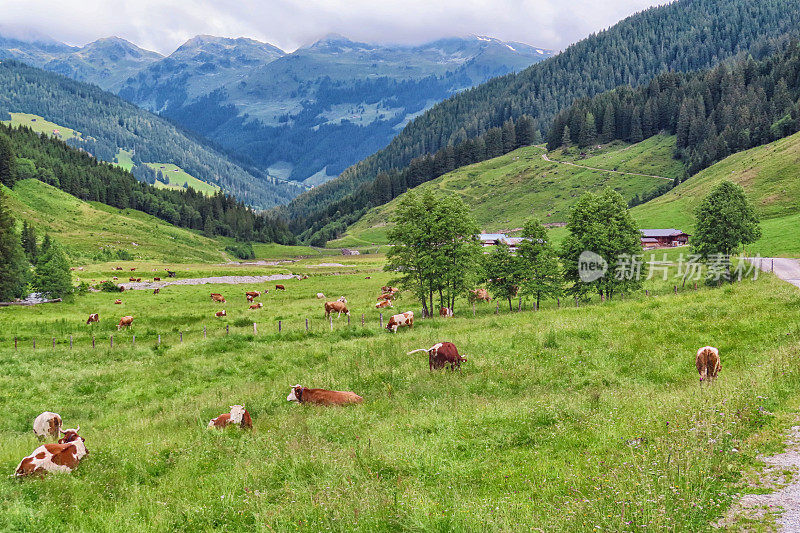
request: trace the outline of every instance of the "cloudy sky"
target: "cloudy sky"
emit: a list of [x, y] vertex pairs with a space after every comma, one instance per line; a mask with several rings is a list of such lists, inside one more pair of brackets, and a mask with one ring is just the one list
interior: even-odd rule
[[233, 37], [244, 36], [268, 42], [290, 51], [330, 33], [340, 33], [352, 39], [369, 42], [418, 43], [446, 36], [477, 34], [524, 42], [545, 48], [560, 49], [594, 31], [598, 31], [639, 10], [666, 2], [654, 0], [253, 0], [0, 0], [0, 23], [4, 34], [11, 31], [40, 33], [70, 44], [81, 45], [101, 37], [116, 35], [127, 39], [145, 48], [168, 54], [193, 35], [204, 34]]

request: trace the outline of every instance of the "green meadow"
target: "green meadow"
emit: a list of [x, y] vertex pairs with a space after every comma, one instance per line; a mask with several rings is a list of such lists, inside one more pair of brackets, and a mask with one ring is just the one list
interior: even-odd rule
[[66, 141], [73, 138], [79, 140], [84, 138], [82, 133], [70, 128], [64, 127], [49, 121], [40, 116], [26, 113], [15, 113], [9, 113], [11, 120], [3, 121], [4, 124], [15, 126], [25, 126], [37, 133], [43, 133], [49, 136], [56, 137], [61, 140]]
[[157, 172], [161, 171], [165, 181], [157, 180], [155, 185], [159, 188], [185, 189], [184, 184], [192, 188], [207, 195], [212, 195], [221, 189], [218, 186], [201, 181], [188, 173], [178, 166], [173, 164], [163, 163], [146, 163], [147, 166]]
[[[512, 530], [579, 531], [702, 530], [728, 507], [759, 453], [777, 451], [800, 385], [800, 291], [769, 276], [716, 289], [686, 287], [673, 295], [674, 278], [645, 282], [651, 296], [633, 293], [612, 302], [547, 301], [540, 311], [509, 312], [490, 303], [473, 308], [459, 300], [455, 318], [421, 320], [394, 335], [380, 329], [375, 297], [389, 280], [380, 255], [349, 258], [316, 258], [259, 265], [169, 264], [156, 261], [93, 264], [79, 274], [88, 276], [129, 275], [131, 266], [143, 278], [172, 267], [180, 278], [208, 275], [309, 274], [309, 279], [280, 281], [288, 290], [275, 292], [274, 284], [167, 286], [157, 296], [148, 291], [84, 294], [62, 304], [0, 308], [0, 438], [0, 530], [137, 531], [503, 531]], [[19, 461], [39, 445], [31, 430], [32, 419], [45, 409], [61, 413], [67, 427], [80, 426], [90, 453], [73, 473], [21, 480], [10, 476]], [[319, 408], [287, 403], [286, 396], [293, 384], [358, 392], [366, 403], [346, 408]], [[468, 360], [460, 372], [429, 371], [425, 355], [405, 353], [444, 340], [454, 341]], [[718, 346], [724, 367], [714, 386], [700, 388], [693, 360], [698, 346]], [[207, 420], [243, 403], [254, 418], [254, 431], [206, 429]], [[348, 298], [351, 316], [325, 320], [317, 292]], [[243, 291], [268, 289], [262, 310], [248, 310]], [[123, 314], [136, 317], [130, 331], [117, 332], [115, 323]], [[401, 294], [394, 310], [418, 309], [407, 294]], [[86, 316], [99, 311], [101, 323], [86, 327]], [[208, 293], [221, 292], [229, 301], [213, 304]], [[229, 316], [215, 319], [214, 311], [225, 308]]]

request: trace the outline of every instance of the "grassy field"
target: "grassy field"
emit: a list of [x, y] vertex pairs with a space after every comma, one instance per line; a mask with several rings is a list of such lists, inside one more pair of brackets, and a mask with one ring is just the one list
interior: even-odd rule
[[[0, 530], [201, 531], [454, 531], [560, 530], [579, 531], [701, 530], [728, 506], [743, 472], [752, 466], [758, 453], [774, 451], [798, 390], [800, 292], [768, 276], [728, 287], [671, 294], [671, 282], [647, 282], [655, 297], [560, 307], [549, 301], [543, 310], [494, 314], [494, 305], [479, 305], [476, 318], [459, 302], [454, 319], [426, 320], [393, 336], [378, 329], [374, 298], [389, 276], [381, 271], [380, 256], [341, 259], [345, 267], [320, 267], [321, 259], [242, 268], [252, 272], [309, 272], [310, 279], [285, 281], [288, 291], [263, 295], [264, 309], [248, 311], [243, 292], [268, 286], [166, 287], [159, 296], [143, 291], [85, 294], [73, 302], [26, 308], [0, 308], [0, 436], [0, 472], [11, 473], [20, 459], [38, 446], [30, 428], [33, 418], [44, 409], [60, 412], [69, 428], [79, 424], [90, 454], [73, 474], [21, 481], [0, 475]], [[337, 410], [287, 404], [289, 387], [296, 384], [357, 391], [366, 404]], [[450, 339], [470, 358], [460, 373], [429, 372], [423, 353], [407, 357], [406, 351]], [[700, 390], [694, 364], [695, 349], [710, 342], [721, 349], [724, 369], [715, 387]], [[209, 431], [206, 422], [236, 403], [245, 403], [254, 420], [254, 431]], [[351, 327], [342, 316], [331, 331], [315, 293], [320, 291], [332, 298], [347, 295], [352, 311]], [[117, 333], [114, 323], [125, 313], [136, 317], [132, 331]], [[83, 325], [89, 312], [100, 312], [101, 323], [92, 329]], [[225, 294], [227, 304], [213, 304], [207, 295], [211, 291]], [[213, 267], [199, 265], [178, 275], [193, 275]], [[403, 294], [396, 309], [416, 308]], [[226, 319], [212, 318], [220, 307], [228, 310]], [[141, 274], [156, 263], [138, 265]]]
[[218, 186], [204, 182], [189, 174], [176, 165], [165, 163], [145, 163], [153, 170], [162, 172], [165, 181], [156, 181], [156, 187], [161, 188], [184, 189], [185, 184], [194, 189], [207, 195], [212, 195], [221, 189]]
[[[73, 138], [78, 139], [83, 139], [83, 133], [59, 125], [46, 120], [42, 117], [37, 115], [25, 113], [8, 113], [12, 116], [10, 121], [3, 121], [4, 124], [9, 124], [13, 126], [25, 126], [30, 128], [37, 133], [44, 133], [50, 136], [54, 136], [61, 140], [66, 141]], [[54, 134], [55, 130], [59, 134]]]
[[121, 167], [128, 171], [131, 171], [134, 165], [132, 158], [132, 153], [128, 151], [120, 149], [117, 153], [117, 159], [116, 164]]
[[[594, 191], [610, 185], [628, 199], [659, 186], [664, 180], [640, 176], [624, 175], [569, 166], [543, 160], [544, 148], [532, 146], [519, 149], [503, 156], [480, 163], [463, 167], [420, 186], [416, 190], [432, 189], [442, 193], [459, 195], [470, 207], [483, 232], [504, 231], [521, 227], [526, 219], [535, 216], [546, 222], [564, 222], [572, 206], [579, 196], [588, 190]], [[635, 145], [616, 143], [596, 151], [588, 153], [589, 157], [584, 159], [577, 153], [566, 155], [558, 151], [550, 155], [551, 159], [569, 161], [583, 165], [612, 170], [670, 176], [683, 172], [681, 164], [670, 157], [674, 146], [674, 137], [656, 136]], [[386, 243], [387, 221], [391, 219], [399, 199], [371, 210], [340, 239], [329, 242], [330, 247], [355, 247]]]

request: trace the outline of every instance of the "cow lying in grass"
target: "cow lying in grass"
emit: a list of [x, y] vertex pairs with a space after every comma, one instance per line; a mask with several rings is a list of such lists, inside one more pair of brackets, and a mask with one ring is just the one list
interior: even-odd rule
[[700, 375], [701, 386], [703, 381], [713, 382], [721, 369], [721, 363], [718, 349], [710, 346], [706, 346], [699, 349], [696, 356], [696, 367]]
[[225, 303], [227, 301], [226, 300], [221, 294], [217, 293], [212, 293], [210, 294], [212, 301], [221, 303]]
[[287, 397], [287, 401], [295, 401], [299, 403], [308, 403], [327, 406], [353, 404], [363, 402], [363, 398], [353, 392], [345, 391], [334, 391], [322, 389], [312, 389], [303, 387], [299, 384], [292, 387], [291, 393]]
[[245, 429], [252, 429], [252, 422], [249, 412], [241, 405], [230, 406], [230, 412], [222, 414], [208, 422], [208, 428], [223, 428], [230, 424], [237, 425]]
[[65, 436], [56, 443], [46, 444], [39, 447], [30, 455], [22, 460], [15, 471], [15, 476], [22, 477], [36, 474], [43, 475], [49, 472], [71, 472], [88, 453], [83, 438], [79, 436], [80, 427], [60, 432]]
[[263, 307], [263, 303], [259, 302], [257, 303], [255, 303], [249, 306], [249, 309], [259, 309]]
[[457, 348], [452, 342], [442, 342], [435, 345], [428, 349], [419, 349], [408, 352], [407, 355], [419, 352], [427, 352], [429, 356], [429, 370], [444, 368], [449, 365], [451, 371], [459, 369], [462, 362], [466, 362], [468, 357], [459, 355]]

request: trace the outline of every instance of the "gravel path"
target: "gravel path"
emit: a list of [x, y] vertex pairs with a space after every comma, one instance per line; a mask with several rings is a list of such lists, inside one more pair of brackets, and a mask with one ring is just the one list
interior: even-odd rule
[[671, 178], [662, 176], [639, 173], [619, 171], [581, 165], [574, 163], [565, 161], [551, 160], [546, 153], [541, 155], [546, 162], [552, 162], [592, 170], [626, 175], [641, 176], [661, 179], [671, 181], [675, 181]]
[[800, 288], [800, 260], [795, 259], [781, 258], [754, 258], [748, 259], [762, 270], [766, 272], [772, 272], [781, 279]]
[[299, 279], [299, 276], [288, 274], [276, 274], [272, 275], [252, 276], [223, 276], [199, 278], [194, 278], [176, 279], [170, 278], [155, 282], [131, 282], [119, 284], [127, 290], [151, 290], [155, 288], [160, 288], [172, 285], [192, 285], [215, 284], [255, 284], [269, 282], [278, 280]]

